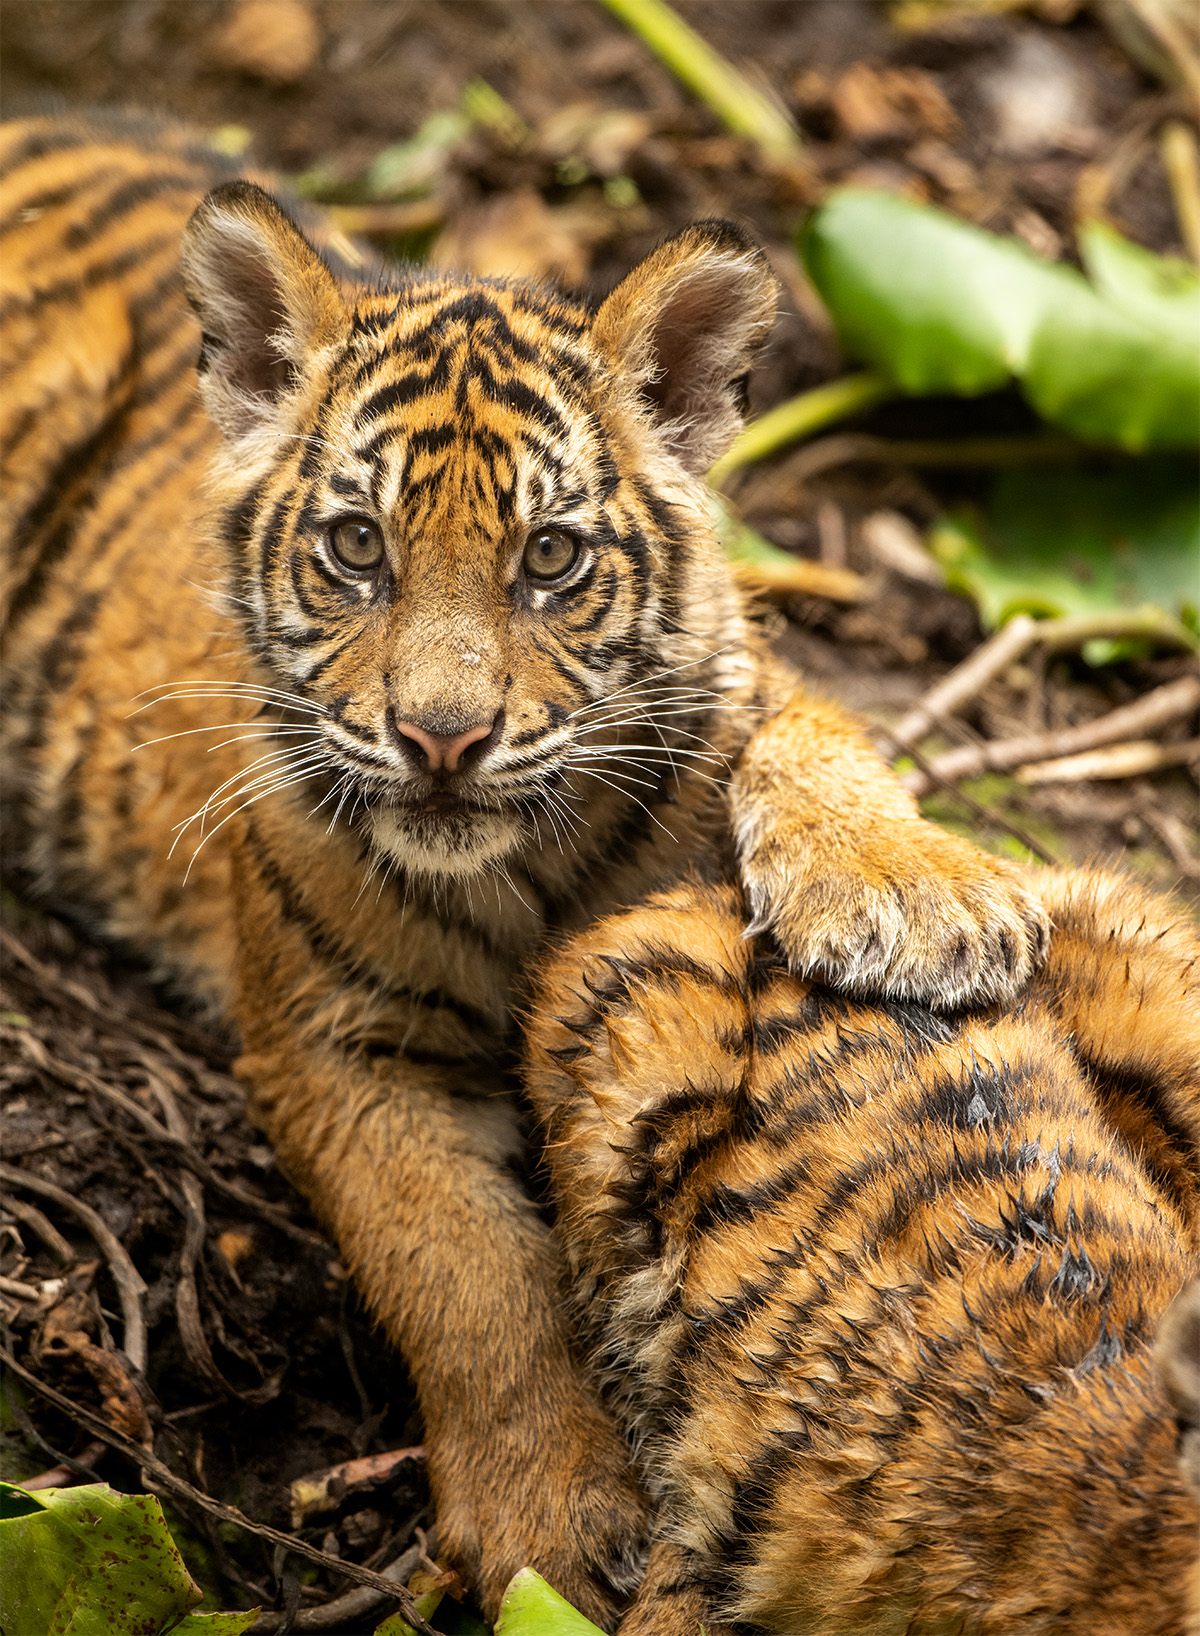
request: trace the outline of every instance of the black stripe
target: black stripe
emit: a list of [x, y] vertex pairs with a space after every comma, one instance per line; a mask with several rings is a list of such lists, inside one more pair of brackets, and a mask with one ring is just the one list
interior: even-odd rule
[[427, 1010], [447, 1010], [465, 1029], [491, 1038], [497, 1031], [497, 1021], [470, 1003], [440, 989], [421, 991], [388, 980], [386, 976], [349, 953], [339, 941], [336, 929], [329, 927], [304, 905], [298, 889], [269, 852], [254, 823], [247, 823], [246, 837], [262, 880], [279, 903], [282, 919], [302, 933], [314, 955], [326, 965], [336, 968], [349, 981], [369, 989], [375, 994]]

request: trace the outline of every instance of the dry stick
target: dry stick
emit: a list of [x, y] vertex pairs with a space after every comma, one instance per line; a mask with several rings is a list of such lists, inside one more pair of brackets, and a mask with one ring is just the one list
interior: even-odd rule
[[49, 1248], [59, 1261], [65, 1265], [75, 1262], [75, 1253], [68, 1242], [41, 1211], [24, 1201], [6, 1197], [4, 1201], [4, 1210], [16, 1219], [31, 1227]]
[[1194, 262], [1200, 265], [1200, 156], [1195, 135], [1182, 121], [1172, 120], [1165, 125], [1160, 135], [1160, 151], [1172, 198], [1181, 238]]
[[1186, 676], [1152, 691], [1132, 704], [1118, 708], [1093, 721], [1070, 729], [974, 745], [951, 750], [928, 761], [927, 772], [906, 773], [900, 781], [910, 793], [919, 796], [929, 791], [929, 779], [955, 781], [990, 771], [1007, 771], [1027, 763], [1071, 755], [1141, 735], [1200, 708], [1200, 677]]
[[[76, 1009], [99, 1021], [112, 1030], [115, 1018], [86, 987], [67, 978], [35, 957], [19, 939], [6, 929], [0, 928], [0, 948], [37, 978], [41, 991], [52, 990], [65, 999]], [[123, 999], [119, 1021], [121, 1029], [162, 1051], [191, 1072], [192, 1068], [177, 1042], [162, 1028], [147, 1019], [145, 1007]], [[188, 1041], [189, 1049], [206, 1062], [227, 1065], [231, 1053], [199, 1029], [179, 1018], [166, 1019], [169, 1029]]]
[[[984, 804], [949, 780], [939, 776], [931, 765], [916, 749], [910, 748], [906, 752], [916, 764], [918, 770], [930, 780], [931, 786], [943, 789], [964, 806], [976, 819], [1007, 831], [1034, 856], [1047, 865], [1056, 865], [1060, 861], [1022, 827], [1016, 824], [995, 808]], [[890, 736], [888, 728], [877, 728], [886, 736]]]
[[1006, 665], [1018, 661], [1035, 643], [1045, 651], [1073, 650], [1096, 638], [1143, 638], [1160, 640], [1191, 648], [1195, 639], [1171, 616], [1157, 608], [1149, 607], [1131, 612], [1114, 611], [1037, 621], [1019, 614], [984, 643], [929, 691], [923, 700], [890, 731], [893, 739], [907, 747], [925, 737], [933, 727], [971, 701]]
[[1200, 63], [1182, 21], [1182, 7], [1178, 8], [1180, 15], [1176, 16], [1162, 0], [1126, 0], [1128, 7], [1168, 55], [1197, 108], [1200, 109]]
[[[181, 1336], [190, 1360], [211, 1385], [232, 1397], [243, 1395], [226, 1380], [216, 1363], [203, 1328], [196, 1275], [196, 1268], [206, 1240], [206, 1218], [203, 1187], [195, 1172], [181, 1165], [178, 1176], [185, 1203], [185, 1238], [176, 1290], [176, 1314]], [[187, 1149], [191, 1148], [191, 1132], [173, 1093], [160, 1073], [152, 1072], [144, 1061], [143, 1066], [162, 1109], [169, 1134]]]
[[1154, 832], [1169, 852], [1181, 874], [1190, 879], [1200, 879], [1200, 857], [1195, 856], [1191, 849], [1191, 835], [1186, 825], [1175, 815], [1159, 811], [1154, 804], [1149, 786], [1143, 784], [1140, 788], [1134, 786], [1139, 798], [1138, 815]]
[[1038, 623], [1027, 615], [1018, 615], [972, 653], [968, 659], [949, 673], [893, 728], [887, 730], [897, 745], [907, 748], [927, 735], [942, 717], [954, 714], [965, 703], [976, 696], [994, 677], [1022, 656], [1036, 639]]
[[[335, 1631], [368, 1614], [377, 1606], [382, 1597], [373, 1589], [360, 1587], [323, 1605], [299, 1611], [290, 1626], [292, 1631]], [[406, 1549], [400, 1556], [381, 1570], [383, 1577], [405, 1583], [421, 1563], [424, 1553], [420, 1544], [414, 1544]], [[267, 1636], [282, 1629], [286, 1619], [283, 1613], [268, 1612], [263, 1614], [251, 1628], [250, 1636]], [[426, 1539], [432, 1539], [432, 1531]]]
[[172, 1152], [179, 1161], [216, 1192], [285, 1234], [313, 1247], [325, 1247], [325, 1240], [319, 1235], [296, 1225], [278, 1208], [243, 1191], [220, 1176], [196, 1151], [190, 1143], [167, 1129], [147, 1110], [129, 1096], [87, 1071], [43, 1052], [37, 1065], [83, 1091], [98, 1094], [131, 1116], [152, 1139]]
[[124, 1350], [139, 1375], [145, 1375], [147, 1356], [146, 1330], [141, 1302], [147, 1288], [127, 1252], [98, 1213], [85, 1203], [59, 1187], [15, 1167], [0, 1163], [0, 1179], [15, 1187], [21, 1187], [50, 1199], [75, 1215], [87, 1227], [105, 1256], [117, 1287], [122, 1308]]
[[302, 1539], [250, 1519], [239, 1510], [212, 1498], [172, 1472], [163, 1462], [89, 1410], [60, 1394], [19, 1363], [8, 1351], [0, 1347], [0, 1361], [49, 1402], [148, 1472], [154, 1481], [223, 1521], [231, 1523], [357, 1584], [369, 1587], [400, 1603], [404, 1618], [425, 1636], [438, 1636], [417, 1610], [406, 1588], [378, 1573], [320, 1551]]
[[1075, 755], [1018, 766], [1016, 776], [1027, 784], [1078, 782], [1097, 779], [1126, 778], [1189, 763], [1200, 758], [1200, 738], [1188, 742], [1164, 745], [1154, 740], [1129, 741]]
[[42, 1292], [38, 1289], [15, 1278], [0, 1274], [0, 1293], [9, 1295], [19, 1300], [29, 1302], [38, 1302], [41, 1298]]

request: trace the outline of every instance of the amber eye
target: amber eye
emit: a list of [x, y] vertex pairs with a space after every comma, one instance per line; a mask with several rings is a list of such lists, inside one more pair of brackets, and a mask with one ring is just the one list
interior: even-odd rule
[[329, 537], [333, 553], [340, 563], [351, 570], [364, 571], [377, 567], [383, 559], [383, 542], [380, 530], [372, 523], [362, 518], [350, 518], [332, 526]]
[[561, 577], [575, 562], [579, 553], [578, 543], [568, 533], [552, 528], [544, 528], [531, 534], [526, 544], [523, 557], [523, 566], [526, 573], [540, 579], [555, 579]]

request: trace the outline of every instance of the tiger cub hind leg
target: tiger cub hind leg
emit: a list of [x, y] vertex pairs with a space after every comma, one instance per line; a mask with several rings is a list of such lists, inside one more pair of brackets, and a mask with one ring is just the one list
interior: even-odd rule
[[[1197, 1568], [1195, 1295], [1175, 1296], [1196, 1274], [1192, 1200], [1181, 1178], [1187, 1109], [1197, 1106], [1196, 940], [1166, 905], [1115, 879], [1082, 872], [1038, 880], [1064, 936], [1017, 1011], [946, 1020], [916, 1006], [853, 1005], [792, 977], [740, 936], [745, 916], [736, 889], [695, 884], [592, 928], [546, 967], [528, 1043], [530, 1096], [548, 1131], [547, 1164], [584, 1330], [606, 1375], [609, 1399], [638, 1445], [647, 1481], [710, 1617], [806, 1636], [969, 1630], [996, 1636], [1185, 1636], [1200, 1615]], [[624, 1628], [674, 1631], [648, 1580]], [[1152, 1151], [1131, 1120], [1152, 1124], [1158, 1109], [1170, 1130]], [[1128, 1075], [1140, 1048], [1143, 1077]]]

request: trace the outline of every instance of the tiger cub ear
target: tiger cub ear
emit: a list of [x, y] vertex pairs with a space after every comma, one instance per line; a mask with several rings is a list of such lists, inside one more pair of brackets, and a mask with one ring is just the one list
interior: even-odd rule
[[347, 312], [333, 277], [313, 248], [272, 197], [253, 183], [238, 180], [212, 190], [194, 212], [183, 237], [181, 264], [186, 293], [201, 322], [204, 337], [199, 366], [201, 392], [209, 413], [226, 437], [233, 439], [279, 424], [278, 405], [322, 347], [337, 338]]
[[744, 419], [744, 379], [774, 320], [778, 285], [761, 248], [733, 223], [715, 220], [696, 223], [669, 239], [636, 267], [603, 302], [593, 322], [592, 337], [644, 409], [648, 408], [671, 451], [690, 472], [701, 476], [728, 447]]

